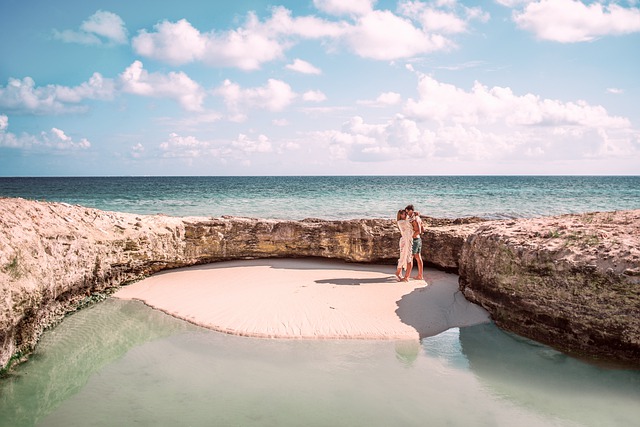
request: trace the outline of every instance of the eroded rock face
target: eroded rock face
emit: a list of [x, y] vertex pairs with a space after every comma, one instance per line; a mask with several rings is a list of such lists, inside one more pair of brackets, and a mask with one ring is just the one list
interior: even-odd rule
[[[13, 199], [0, 199], [0, 368], [6, 365], [12, 355], [29, 353], [45, 328], [57, 322], [67, 313], [116, 287], [165, 269], [218, 261], [249, 258], [286, 257], [320, 257], [359, 262], [395, 264], [398, 254], [399, 232], [393, 220], [368, 220], [328, 221], [319, 220], [287, 221], [226, 217], [221, 218], [149, 216], [102, 211], [78, 206]], [[447, 239], [446, 231], [430, 244], [427, 237], [424, 247], [426, 257], [432, 264], [447, 268], [456, 268], [458, 255]], [[457, 246], [471, 232], [471, 228], [451, 236]], [[434, 221], [439, 225], [451, 225], [452, 221], [425, 218], [425, 222]], [[429, 232], [437, 234], [437, 227]], [[390, 275], [395, 270], [390, 265]]]
[[481, 305], [489, 311], [498, 326], [576, 355], [640, 365], [640, 211], [625, 211], [494, 222], [486, 223], [465, 241], [460, 261], [460, 287], [467, 299]]
[[[315, 220], [287, 221], [226, 217], [221, 218], [150, 216], [100, 211], [79, 206], [14, 199], [0, 199], [0, 368], [5, 367], [12, 356], [30, 353], [43, 330], [59, 321], [66, 313], [94, 300], [119, 286], [165, 269], [232, 259], [278, 257], [323, 257], [355, 262], [390, 264], [389, 271], [393, 273], [398, 254], [399, 232], [393, 220], [379, 219], [336, 221]], [[423, 257], [428, 265], [459, 273], [462, 290], [468, 299], [485, 307], [499, 326], [567, 351], [622, 361], [639, 360], [640, 311], [640, 210], [512, 221], [484, 222], [478, 219], [455, 220], [423, 218], [427, 228], [423, 238]]]

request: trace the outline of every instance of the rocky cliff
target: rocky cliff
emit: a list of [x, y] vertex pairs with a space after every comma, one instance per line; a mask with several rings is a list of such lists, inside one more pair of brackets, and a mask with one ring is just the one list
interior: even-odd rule
[[[104, 297], [111, 289], [164, 269], [232, 259], [276, 257], [324, 257], [356, 262], [396, 264], [399, 234], [394, 221], [381, 219], [334, 221], [316, 220], [288, 221], [227, 217], [220, 218], [149, 216], [102, 211], [78, 206], [13, 199], [0, 199], [0, 368], [30, 352], [43, 330], [59, 321], [66, 313]], [[486, 307], [500, 326], [566, 350], [626, 361], [638, 354], [638, 325], [639, 211], [627, 213], [598, 214], [506, 222], [483, 222], [478, 219], [455, 220], [423, 218], [428, 227], [424, 237], [423, 254], [428, 264], [451, 271], [460, 271], [462, 288], [469, 299]], [[554, 324], [554, 333], [545, 338], [545, 331]], [[546, 309], [549, 300], [555, 301], [553, 310]]]
[[[59, 321], [66, 313], [103, 297], [116, 287], [165, 269], [232, 259], [278, 257], [324, 257], [356, 262], [385, 263], [394, 264], [397, 257], [399, 233], [393, 220], [365, 220], [327, 221], [312, 219], [300, 221], [282, 221], [231, 217], [213, 218], [191, 217], [179, 218], [160, 215], [147, 216], [103, 211], [60, 203], [48, 203], [16, 199], [0, 199], [0, 368], [6, 366], [11, 357], [19, 357], [30, 352], [43, 330]], [[456, 269], [458, 254], [447, 246], [457, 247], [476, 226], [471, 220], [458, 226], [465, 229], [451, 234], [454, 244], [447, 245], [445, 234], [437, 237], [442, 249], [428, 248], [434, 255], [434, 264]], [[424, 218], [445, 227], [454, 221]], [[438, 226], [428, 232], [438, 234]]]
[[460, 260], [460, 286], [466, 298], [486, 308], [498, 326], [576, 355], [640, 366], [640, 210], [632, 211], [596, 213], [486, 223], [465, 241]]

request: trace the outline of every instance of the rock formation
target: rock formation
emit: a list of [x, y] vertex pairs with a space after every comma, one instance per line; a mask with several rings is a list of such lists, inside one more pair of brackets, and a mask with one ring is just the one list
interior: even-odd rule
[[[78, 206], [13, 199], [0, 199], [0, 368], [30, 352], [45, 328], [55, 324], [68, 312], [102, 298], [119, 286], [165, 269], [232, 259], [278, 257], [323, 257], [355, 262], [396, 264], [399, 234], [393, 220], [377, 219], [330, 221], [314, 219], [287, 221], [229, 217], [216, 218], [190, 217], [179, 218], [160, 215], [140, 215], [102, 211]], [[484, 222], [478, 219], [455, 220], [423, 218], [428, 228], [424, 235], [423, 255], [428, 264], [451, 271], [460, 271], [462, 288], [469, 299], [482, 305], [489, 310], [499, 326], [564, 349], [626, 361], [635, 354], [638, 361], [639, 332], [638, 237], [639, 210], [626, 213], [585, 215], [506, 222]], [[550, 227], [555, 222], [555, 228], [538, 230], [538, 221]], [[554, 332], [545, 340], [545, 331], [552, 326]]]
[[632, 211], [596, 213], [486, 223], [466, 240], [460, 259], [460, 287], [467, 299], [486, 308], [498, 326], [521, 335], [552, 346], [574, 355], [640, 366], [640, 210]]

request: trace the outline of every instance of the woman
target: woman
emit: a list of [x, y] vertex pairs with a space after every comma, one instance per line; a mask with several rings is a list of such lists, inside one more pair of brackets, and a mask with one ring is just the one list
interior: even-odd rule
[[[412, 266], [412, 258], [413, 228], [411, 223], [407, 218], [407, 212], [404, 210], [399, 210], [397, 214], [397, 225], [401, 233], [401, 237], [399, 243], [400, 256], [398, 260], [397, 269], [395, 275], [398, 281], [407, 282], [409, 278], [408, 275], [410, 271], [410, 267]], [[403, 267], [406, 275], [402, 276]]]

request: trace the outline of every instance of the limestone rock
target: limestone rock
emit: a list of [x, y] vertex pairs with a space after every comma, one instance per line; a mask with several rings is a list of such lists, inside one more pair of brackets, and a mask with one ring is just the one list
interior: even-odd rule
[[637, 273], [640, 268], [640, 210], [632, 211], [597, 213], [486, 223], [465, 242], [460, 261], [460, 287], [467, 299], [481, 305], [489, 311], [498, 326], [578, 356], [640, 365], [640, 277]]
[[[12, 356], [29, 353], [44, 329], [58, 322], [66, 313], [107, 294], [116, 287], [165, 269], [225, 260], [274, 257], [324, 257], [356, 262], [395, 264], [398, 254], [399, 233], [394, 221], [383, 219], [328, 221], [313, 219], [290, 221], [227, 217], [217, 218], [192, 217], [178, 218], [161, 215], [139, 215], [104, 211], [60, 203], [48, 203], [16, 199], [0, 199], [0, 368], [5, 367]], [[432, 256], [431, 263], [449, 268], [457, 265], [458, 253], [446, 247], [449, 243], [444, 232], [435, 243], [440, 249], [426, 242], [425, 249]], [[438, 223], [451, 225], [452, 221], [445, 220]], [[456, 244], [464, 237], [455, 235]]]
[[[335, 221], [312, 219], [289, 221], [228, 217], [215, 218], [193, 217], [176, 218], [163, 215], [143, 215], [109, 212], [61, 203], [49, 203], [15, 199], [0, 199], [0, 368], [6, 367], [12, 357], [28, 354], [45, 328], [55, 324], [67, 313], [104, 296], [119, 286], [165, 269], [225, 260], [274, 257], [323, 257], [355, 262], [390, 264], [391, 275], [398, 256], [399, 231], [392, 219], [366, 219]], [[477, 218], [451, 220], [422, 217], [427, 229], [423, 236], [423, 257], [428, 265], [459, 273], [461, 287], [467, 298], [484, 306], [499, 326], [567, 351], [622, 361], [639, 360], [640, 210], [509, 221], [483, 221]]]

